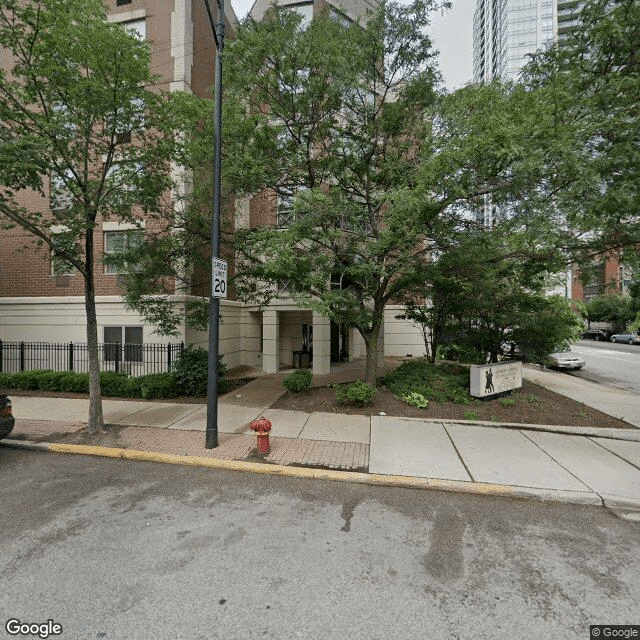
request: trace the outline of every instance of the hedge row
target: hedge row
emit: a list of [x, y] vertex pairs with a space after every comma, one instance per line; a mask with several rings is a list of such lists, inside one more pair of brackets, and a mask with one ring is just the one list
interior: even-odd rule
[[[121, 372], [100, 372], [100, 378], [102, 394], [107, 397], [126, 397], [150, 399], [155, 398], [170, 398], [184, 395], [189, 396], [205, 396], [207, 392], [208, 354], [206, 350], [187, 347], [175, 363], [170, 373], [159, 373], [133, 377]], [[89, 377], [87, 373], [65, 372], [58, 372], [50, 370], [32, 370], [15, 373], [0, 373], [0, 389], [40, 390], [89, 393]], [[226, 365], [219, 359], [218, 370], [218, 389], [222, 393], [226, 387]]]

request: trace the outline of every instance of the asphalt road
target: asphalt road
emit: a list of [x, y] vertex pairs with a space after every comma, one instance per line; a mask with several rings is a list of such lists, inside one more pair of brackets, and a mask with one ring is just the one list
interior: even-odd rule
[[585, 365], [581, 370], [570, 372], [570, 374], [579, 377], [617, 388], [626, 390], [640, 395], [640, 346], [606, 342], [583, 340], [572, 346], [571, 350], [581, 355], [585, 360]]
[[0, 610], [5, 620], [60, 623], [63, 639], [194, 640], [262, 638], [355, 639], [589, 639], [589, 624], [640, 624], [640, 525], [622, 521], [603, 509], [424, 491], [324, 482], [128, 461], [0, 449], [0, 485], [1, 503]]

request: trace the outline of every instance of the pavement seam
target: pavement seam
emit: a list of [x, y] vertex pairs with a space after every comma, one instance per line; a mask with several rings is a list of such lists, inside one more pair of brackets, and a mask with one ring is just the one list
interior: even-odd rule
[[442, 427], [443, 427], [457, 455], [465, 470], [473, 482], [477, 482], [476, 481], [467, 465], [461, 455], [448, 429], [447, 428], [445, 423], [442, 423]]
[[173, 421], [166, 425], [165, 426], [164, 428], [171, 428], [171, 426], [192, 415], [200, 409], [198, 408], [194, 409], [194, 410], [178, 419]]
[[300, 438], [301, 435], [308, 423], [312, 414], [310, 413], [308, 413], [305, 421], [301, 428], [299, 434], [298, 432], [297, 438]]
[[582, 492], [507, 485], [393, 475], [372, 474], [334, 469], [315, 469], [306, 467], [288, 466], [193, 456], [187, 456], [165, 453], [84, 445], [8, 440], [3, 440], [0, 445], [15, 448], [65, 454], [89, 455], [142, 461], [204, 467], [232, 471], [246, 471], [270, 475], [337, 481], [344, 481], [362, 484], [429, 490], [437, 490], [487, 496], [532, 499], [545, 502], [558, 502], [586, 506], [605, 506], [599, 495], [594, 492]]
[[629, 460], [625, 458], [616, 452], [609, 449], [600, 443], [592, 439], [598, 436], [589, 436], [588, 439], [595, 444], [599, 446], [609, 453], [611, 453], [622, 460], [626, 463], [639, 470], [640, 470], [640, 466]]
[[[602, 502], [603, 506], [606, 506], [604, 502], [604, 498], [594, 489], [583, 480], [573, 473], [567, 468], [557, 460], [548, 452], [532, 439], [528, 437], [526, 433], [521, 432], [524, 437], [531, 442], [547, 456], [552, 460], [560, 467], [565, 470], [568, 474], [575, 478], [578, 482], [585, 486], [588, 490], [597, 495]], [[582, 436], [585, 437], [589, 438], [586, 436]]]

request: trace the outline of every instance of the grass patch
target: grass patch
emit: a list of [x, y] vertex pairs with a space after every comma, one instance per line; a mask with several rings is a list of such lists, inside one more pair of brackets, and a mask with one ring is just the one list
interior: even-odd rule
[[418, 394], [427, 400], [439, 403], [452, 402], [459, 404], [467, 404], [472, 401], [469, 392], [469, 372], [468, 368], [453, 364], [431, 364], [425, 359], [417, 359], [404, 363], [399, 367], [385, 375], [382, 381], [389, 391], [401, 399], [416, 398]]

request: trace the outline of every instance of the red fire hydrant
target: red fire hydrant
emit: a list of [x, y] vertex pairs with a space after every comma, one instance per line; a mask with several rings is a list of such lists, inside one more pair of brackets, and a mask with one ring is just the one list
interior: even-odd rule
[[269, 437], [269, 433], [272, 427], [272, 423], [263, 416], [261, 418], [254, 420], [249, 424], [250, 428], [256, 432], [257, 438], [257, 453], [268, 453], [270, 448]]

